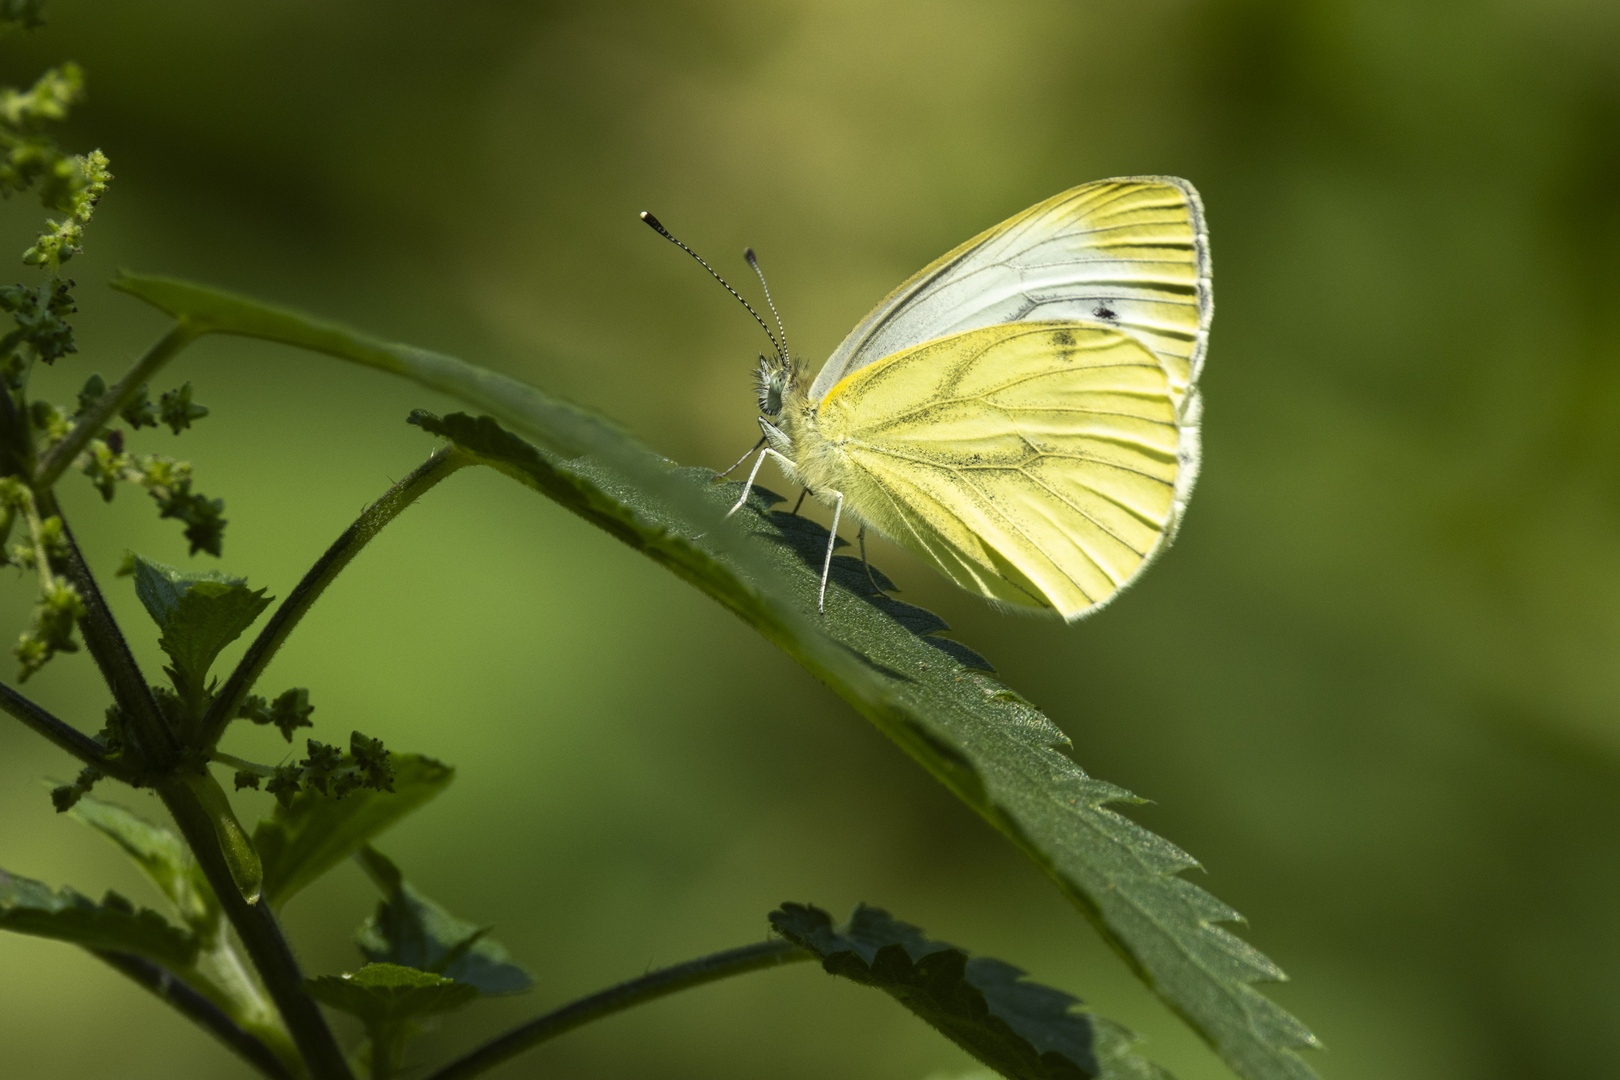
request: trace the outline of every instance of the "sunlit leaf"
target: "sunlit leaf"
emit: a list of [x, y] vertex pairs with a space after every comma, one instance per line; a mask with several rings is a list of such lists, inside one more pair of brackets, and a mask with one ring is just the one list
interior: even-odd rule
[[338, 798], [311, 790], [300, 791], [285, 807], [277, 805], [271, 818], [260, 822], [253, 835], [264, 869], [264, 897], [278, 906], [389, 827], [442, 791], [454, 777], [454, 769], [430, 758], [409, 754], [396, 754], [392, 756], [394, 792], [365, 788], [354, 790]]

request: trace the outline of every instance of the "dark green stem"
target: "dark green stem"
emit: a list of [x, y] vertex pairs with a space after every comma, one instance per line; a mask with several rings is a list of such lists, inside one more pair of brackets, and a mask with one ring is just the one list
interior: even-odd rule
[[188, 320], [183, 318], [136, 363], [120, 382], [105, 393], [89, 409], [70, 432], [49, 450], [39, 464], [31, 480], [36, 493], [49, 489], [76, 457], [116, 414], [133, 400], [139, 391], [172, 357], [198, 337], [201, 332]]
[[159, 785], [159, 792], [209, 882], [284, 1021], [314, 1080], [354, 1080], [345, 1059], [316, 1003], [304, 993], [302, 971], [267, 902], [248, 903], [241, 894], [216, 837], [213, 820], [190, 786], [177, 779]]
[[[267, 905], [245, 901], [222, 848], [214, 820], [187, 779], [175, 772], [181, 766], [179, 746], [103, 597], [64, 518], [62, 532], [66, 547], [66, 574], [78, 590], [86, 612], [79, 625], [90, 650], [125, 715], [127, 730], [141, 749], [146, 769], [166, 778], [155, 785], [264, 982], [314, 1080], [353, 1080], [346, 1063], [317, 1005], [303, 993], [303, 978], [296, 959]], [[35, 492], [42, 514], [62, 517], [50, 490]]]
[[179, 756], [179, 745], [172, 729], [160, 710], [148, 684], [114, 618], [51, 490], [35, 492], [41, 515], [60, 517], [66, 549], [67, 575], [78, 592], [86, 613], [78, 622], [87, 645], [125, 717], [128, 732], [141, 754], [143, 767], [160, 773], [171, 771]]
[[294, 1080], [294, 1074], [263, 1042], [236, 1024], [218, 1005], [164, 968], [147, 960], [124, 953], [93, 950], [96, 956], [135, 981], [202, 1027], [271, 1080]]
[[249, 691], [293, 628], [338, 574], [380, 530], [445, 477], [473, 462], [450, 446], [437, 451], [369, 507], [333, 543], [286, 598], [245, 653], [208, 710], [202, 725], [206, 746], [212, 744], [235, 715]]
[[714, 954], [649, 974], [576, 1001], [519, 1026], [431, 1074], [426, 1080], [464, 1080], [479, 1074], [520, 1053], [582, 1025], [669, 994], [728, 977], [812, 959], [812, 954], [787, 941], [778, 939]]
[[116, 778], [126, 779], [126, 772], [120, 764], [109, 760], [103, 747], [77, 729], [59, 719], [7, 685], [0, 683], [0, 708], [7, 712], [66, 752]]

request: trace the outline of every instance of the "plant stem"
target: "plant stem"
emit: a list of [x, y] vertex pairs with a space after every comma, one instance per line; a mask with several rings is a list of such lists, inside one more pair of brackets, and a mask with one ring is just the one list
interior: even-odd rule
[[812, 954], [785, 940], [776, 939], [707, 956], [649, 974], [576, 1001], [519, 1026], [431, 1074], [426, 1080], [464, 1080], [479, 1074], [524, 1051], [592, 1021], [675, 992], [731, 976], [813, 959]]
[[7, 712], [66, 752], [118, 779], [128, 780], [129, 774], [120, 763], [109, 760], [103, 747], [77, 729], [59, 719], [29, 699], [7, 685], [0, 683], [0, 708]]
[[129, 730], [144, 759], [143, 767], [162, 773], [171, 771], [179, 756], [179, 746], [172, 729], [160, 709], [109, 608], [58, 505], [53, 492], [39, 489], [36, 494], [41, 513], [62, 519], [62, 534], [66, 548], [67, 576], [77, 590], [86, 611], [79, 624], [88, 647], [123, 714]]
[[245, 902], [216, 837], [213, 822], [192, 788], [182, 780], [169, 780], [159, 785], [158, 790], [213, 889], [287, 1027], [314, 1080], [352, 1080], [352, 1074], [318, 1006], [303, 990], [304, 980], [297, 961], [268, 904]]
[[164, 968], [147, 960], [128, 954], [93, 949], [96, 956], [135, 981], [208, 1031], [271, 1080], [293, 1080], [294, 1074], [263, 1042], [234, 1022], [218, 1005]]
[[442, 447], [364, 511], [326, 551], [281, 604], [239, 662], [212, 703], [202, 723], [204, 745], [211, 745], [238, 711], [247, 694], [284, 640], [330, 583], [377, 533], [421, 496], [450, 474], [473, 462], [452, 447]]
[[143, 385], [171, 358], [202, 334], [189, 319], [181, 318], [130, 370], [121, 381], [96, 401], [62, 440], [49, 449], [37, 468], [31, 482], [36, 492], [48, 489], [116, 413], [130, 403]]
[[210, 760], [214, 761], [240, 771], [246, 771], [267, 779], [275, 774], [275, 768], [246, 760], [216, 749], [210, 752]]

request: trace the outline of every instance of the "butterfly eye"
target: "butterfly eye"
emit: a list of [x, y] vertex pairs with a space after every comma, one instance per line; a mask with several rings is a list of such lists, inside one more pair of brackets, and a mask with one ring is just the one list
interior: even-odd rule
[[787, 376], [780, 366], [762, 355], [757, 376], [757, 386], [760, 412], [766, 416], [775, 417], [781, 413], [787, 382]]

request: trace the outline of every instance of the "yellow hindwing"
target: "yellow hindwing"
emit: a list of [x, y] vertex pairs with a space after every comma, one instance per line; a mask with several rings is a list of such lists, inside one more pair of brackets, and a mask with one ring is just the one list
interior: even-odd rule
[[1178, 451], [1176, 393], [1159, 358], [1139, 341], [1111, 327], [1076, 322], [1023, 322], [981, 328], [923, 343], [858, 369], [833, 386], [794, 434], [800, 469], [813, 488], [843, 491], [848, 508], [874, 528], [914, 551], [963, 588], [1006, 603], [1052, 609], [1072, 621], [1105, 602], [1135, 577], [1163, 544], [1174, 525]]

